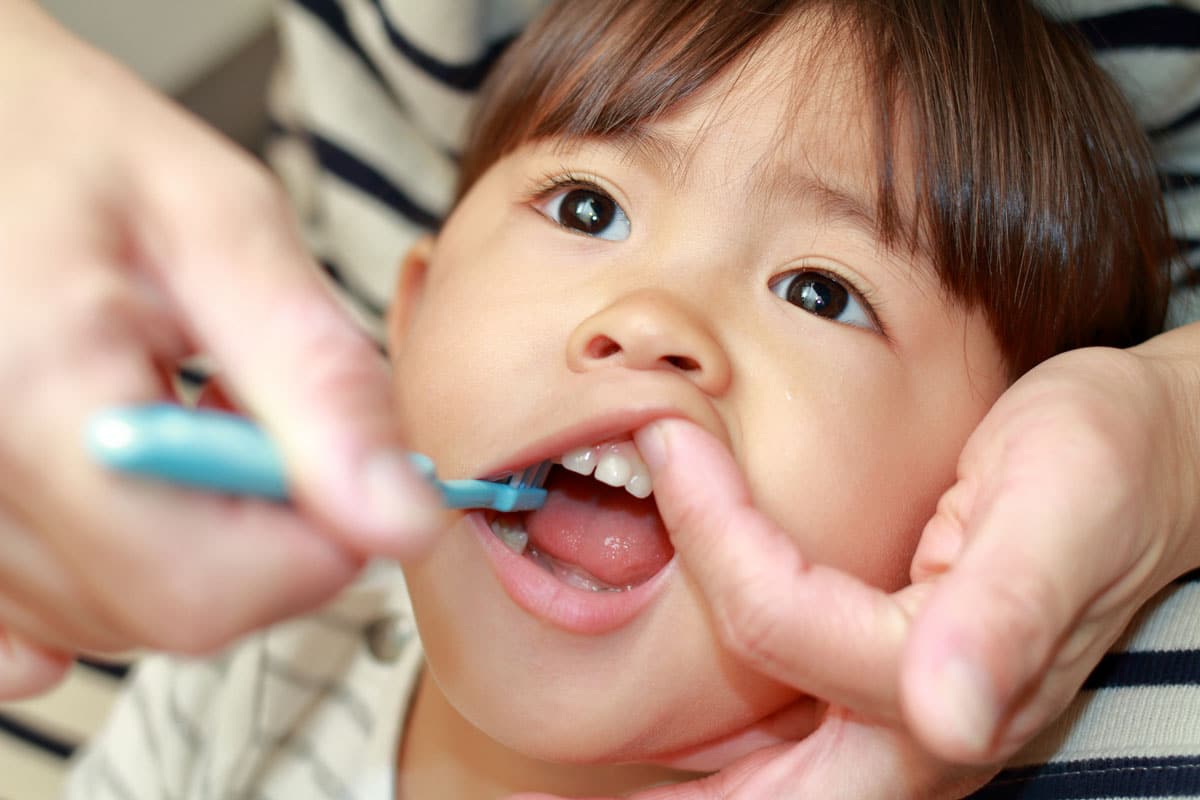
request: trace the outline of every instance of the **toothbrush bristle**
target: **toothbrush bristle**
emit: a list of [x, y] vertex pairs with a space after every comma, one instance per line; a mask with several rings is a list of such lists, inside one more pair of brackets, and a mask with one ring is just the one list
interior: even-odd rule
[[543, 488], [553, 463], [547, 460], [514, 474], [510, 481], [510, 485], [519, 488]]

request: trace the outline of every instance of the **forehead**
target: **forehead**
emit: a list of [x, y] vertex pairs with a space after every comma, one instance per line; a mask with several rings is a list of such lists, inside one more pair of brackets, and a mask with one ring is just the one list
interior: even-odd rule
[[[841, 41], [835, 27], [816, 11], [807, 11], [791, 24], [784, 25], [692, 98], [661, 118], [642, 125], [627, 138], [634, 150], [651, 150], [682, 177], [699, 163], [712, 162], [710, 168], [722, 165], [733, 175], [748, 177], [766, 189], [786, 177], [805, 173], [842, 188], [873, 189], [875, 183], [874, 122], [867, 98], [865, 73], [860, 47]], [[704, 159], [711, 151], [723, 154], [720, 159]]]
[[[617, 147], [631, 163], [651, 165], [681, 191], [706, 187], [738, 194], [754, 205], [807, 205], [823, 217], [851, 222], [880, 244], [908, 256], [923, 255], [922, 250], [902, 247], [911, 213], [911, 197], [893, 197], [902, 227], [899, 232], [887, 229], [878, 213], [880, 160], [877, 113], [868, 84], [863, 49], [829, 13], [812, 8], [789, 21], [676, 108], [606, 136], [561, 137], [557, 147], [568, 152], [589, 141]], [[894, 177], [901, 185], [913, 175], [903, 146], [889, 163]]]

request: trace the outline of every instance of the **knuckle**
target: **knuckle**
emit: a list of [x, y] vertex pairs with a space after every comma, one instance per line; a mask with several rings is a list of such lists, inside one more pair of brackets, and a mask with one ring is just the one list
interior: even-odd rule
[[709, 530], [713, 523], [709, 513], [703, 503], [696, 502], [695, 498], [686, 491], [687, 484], [679, 479], [679, 474], [673, 469], [669, 468], [657, 477], [655, 483], [656, 498], [668, 528], [672, 533], [672, 538], [689, 537], [689, 533]]
[[229, 204], [221, 206], [230, 210], [230, 219], [235, 223], [241, 223], [248, 229], [261, 228], [263, 222], [278, 222], [290, 218], [290, 206], [282, 186], [261, 166], [254, 164], [236, 170], [230, 181]]
[[291, 334], [289, 338], [304, 343], [305, 366], [297, 378], [303, 382], [305, 395], [313, 397], [337, 397], [345, 412], [370, 416], [380, 413], [377, 391], [387, 380], [387, 363], [368, 339], [362, 335], [345, 314], [333, 304], [316, 305], [308, 297], [282, 298], [272, 322]]
[[103, 270], [82, 270], [67, 283], [56, 302], [61, 303], [64, 319], [68, 320], [74, 331], [73, 339], [76, 344], [93, 349], [105, 349], [128, 336], [130, 327], [139, 311], [123, 281], [116, 274]]
[[715, 615], [719, 634], [726, 647], [749, 665], [764, 667], [775, 662], [773, 647], [783, 623], [780, 610], [768, 594], [750, 591], [736, 593], [717, 608]]
[[1124, 484], [1130, 456], [1115, 435], [1112, 427], [1100, 418], [1080, 417], [1073, 426], [1067, 428], [1063, 448], [1076, 466], [1090, 474], [1092, 481], [1102, 482], [1103, 487], [1118, 487]]

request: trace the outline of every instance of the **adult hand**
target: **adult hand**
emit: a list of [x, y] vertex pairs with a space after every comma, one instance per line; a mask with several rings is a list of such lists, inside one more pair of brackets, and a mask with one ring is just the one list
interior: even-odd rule
[[[712, 800], [730, 798], [853, 797], [868, 800], [959, 798], [970, 792], [1063, 710], [1138, 608], [1170, 581], [1200, 564], [1196, 488], [1200, 479], [1200, 439], [1192, 400], [1200, 390], [1200, 325], [1163, 335], [1132, 351], [1093, 349], [1065, 353], [1032, 370], [1003, 395], [969, 440], [959, 461], [958, 478], [925, 528], [912, 567], [913, 584], [891, 595], [838, 571], [806, 562], [790, 537], [754, 509], [739, 471], [719, 442], [688, 422], [661, 422], [637, 435], [639, 447], [653, 473], [656, 497], [680, 556], [703, 588], [728, 648], [763, 672], [831, 703], [819, 729], [796, 744], [784, 740], [742, 757], [708, 779], [638, 794], [637, 800]], [[761, 730], [745, 740], [763, 744]]]
[[[391, 407], [385, 364], [324, 290], [296, 234], [284, 196], [262, 167], [138, 82], [116, 63], [71, 37], [28, 0], [4, 2], [0, 52], [0, 384], [5, 413], [0, 425], [0, 699], [20, 696], [53, 684], [74, 653], [147, 647], [189, 652], [208, 651], [255, 627], [314, 606], [348, 582], [368, 554], [411, 558], [435, 528], [438, 515], [434, 494], [407, 466]], [[239, 501], [113, 476], [88, 461], [82, 445], [86, 421], [101, 408], [170, 397], [164, 374], [181, 358], [198, 351], [212, 355], [234, 397], [270, 431], [283, 452], [299, 511], [263, 502]]]

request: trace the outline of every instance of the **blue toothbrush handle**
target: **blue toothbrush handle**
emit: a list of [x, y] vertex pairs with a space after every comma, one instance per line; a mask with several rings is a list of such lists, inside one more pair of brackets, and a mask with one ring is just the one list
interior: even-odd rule
[[265, 432], [245, 418], [229, 413], [185, 408], [168, 403], [108, 409], [94, 416], [88, 426], [86, 436], [89, 452], [103, 465], [125, 472], [162, 479], [179, 484], [231, 494], [253, 496], [280, 501], [288, 500], [287, 482], [279, 453]]
[[[246, 418], [226, 412], [186, 408], [171, 404], [153, 404], [109, 409], [98, 414], [90, 421], [86, 435], [88, 450], [99, 463], [121, 471], [223, 493], [286, 501], [289, 495], [283, 462], [274, 444], [263, 430]], [[541, 507], [547, 492], [539, 488], [520, 488], [504, 484], [475, 480], [437, 481], [433, 462], [421, 453], [409, 453], [413, 465], [441, 491], [445, 505], [450, 508], [492, 508], [503, 511], [526, 510]]]

